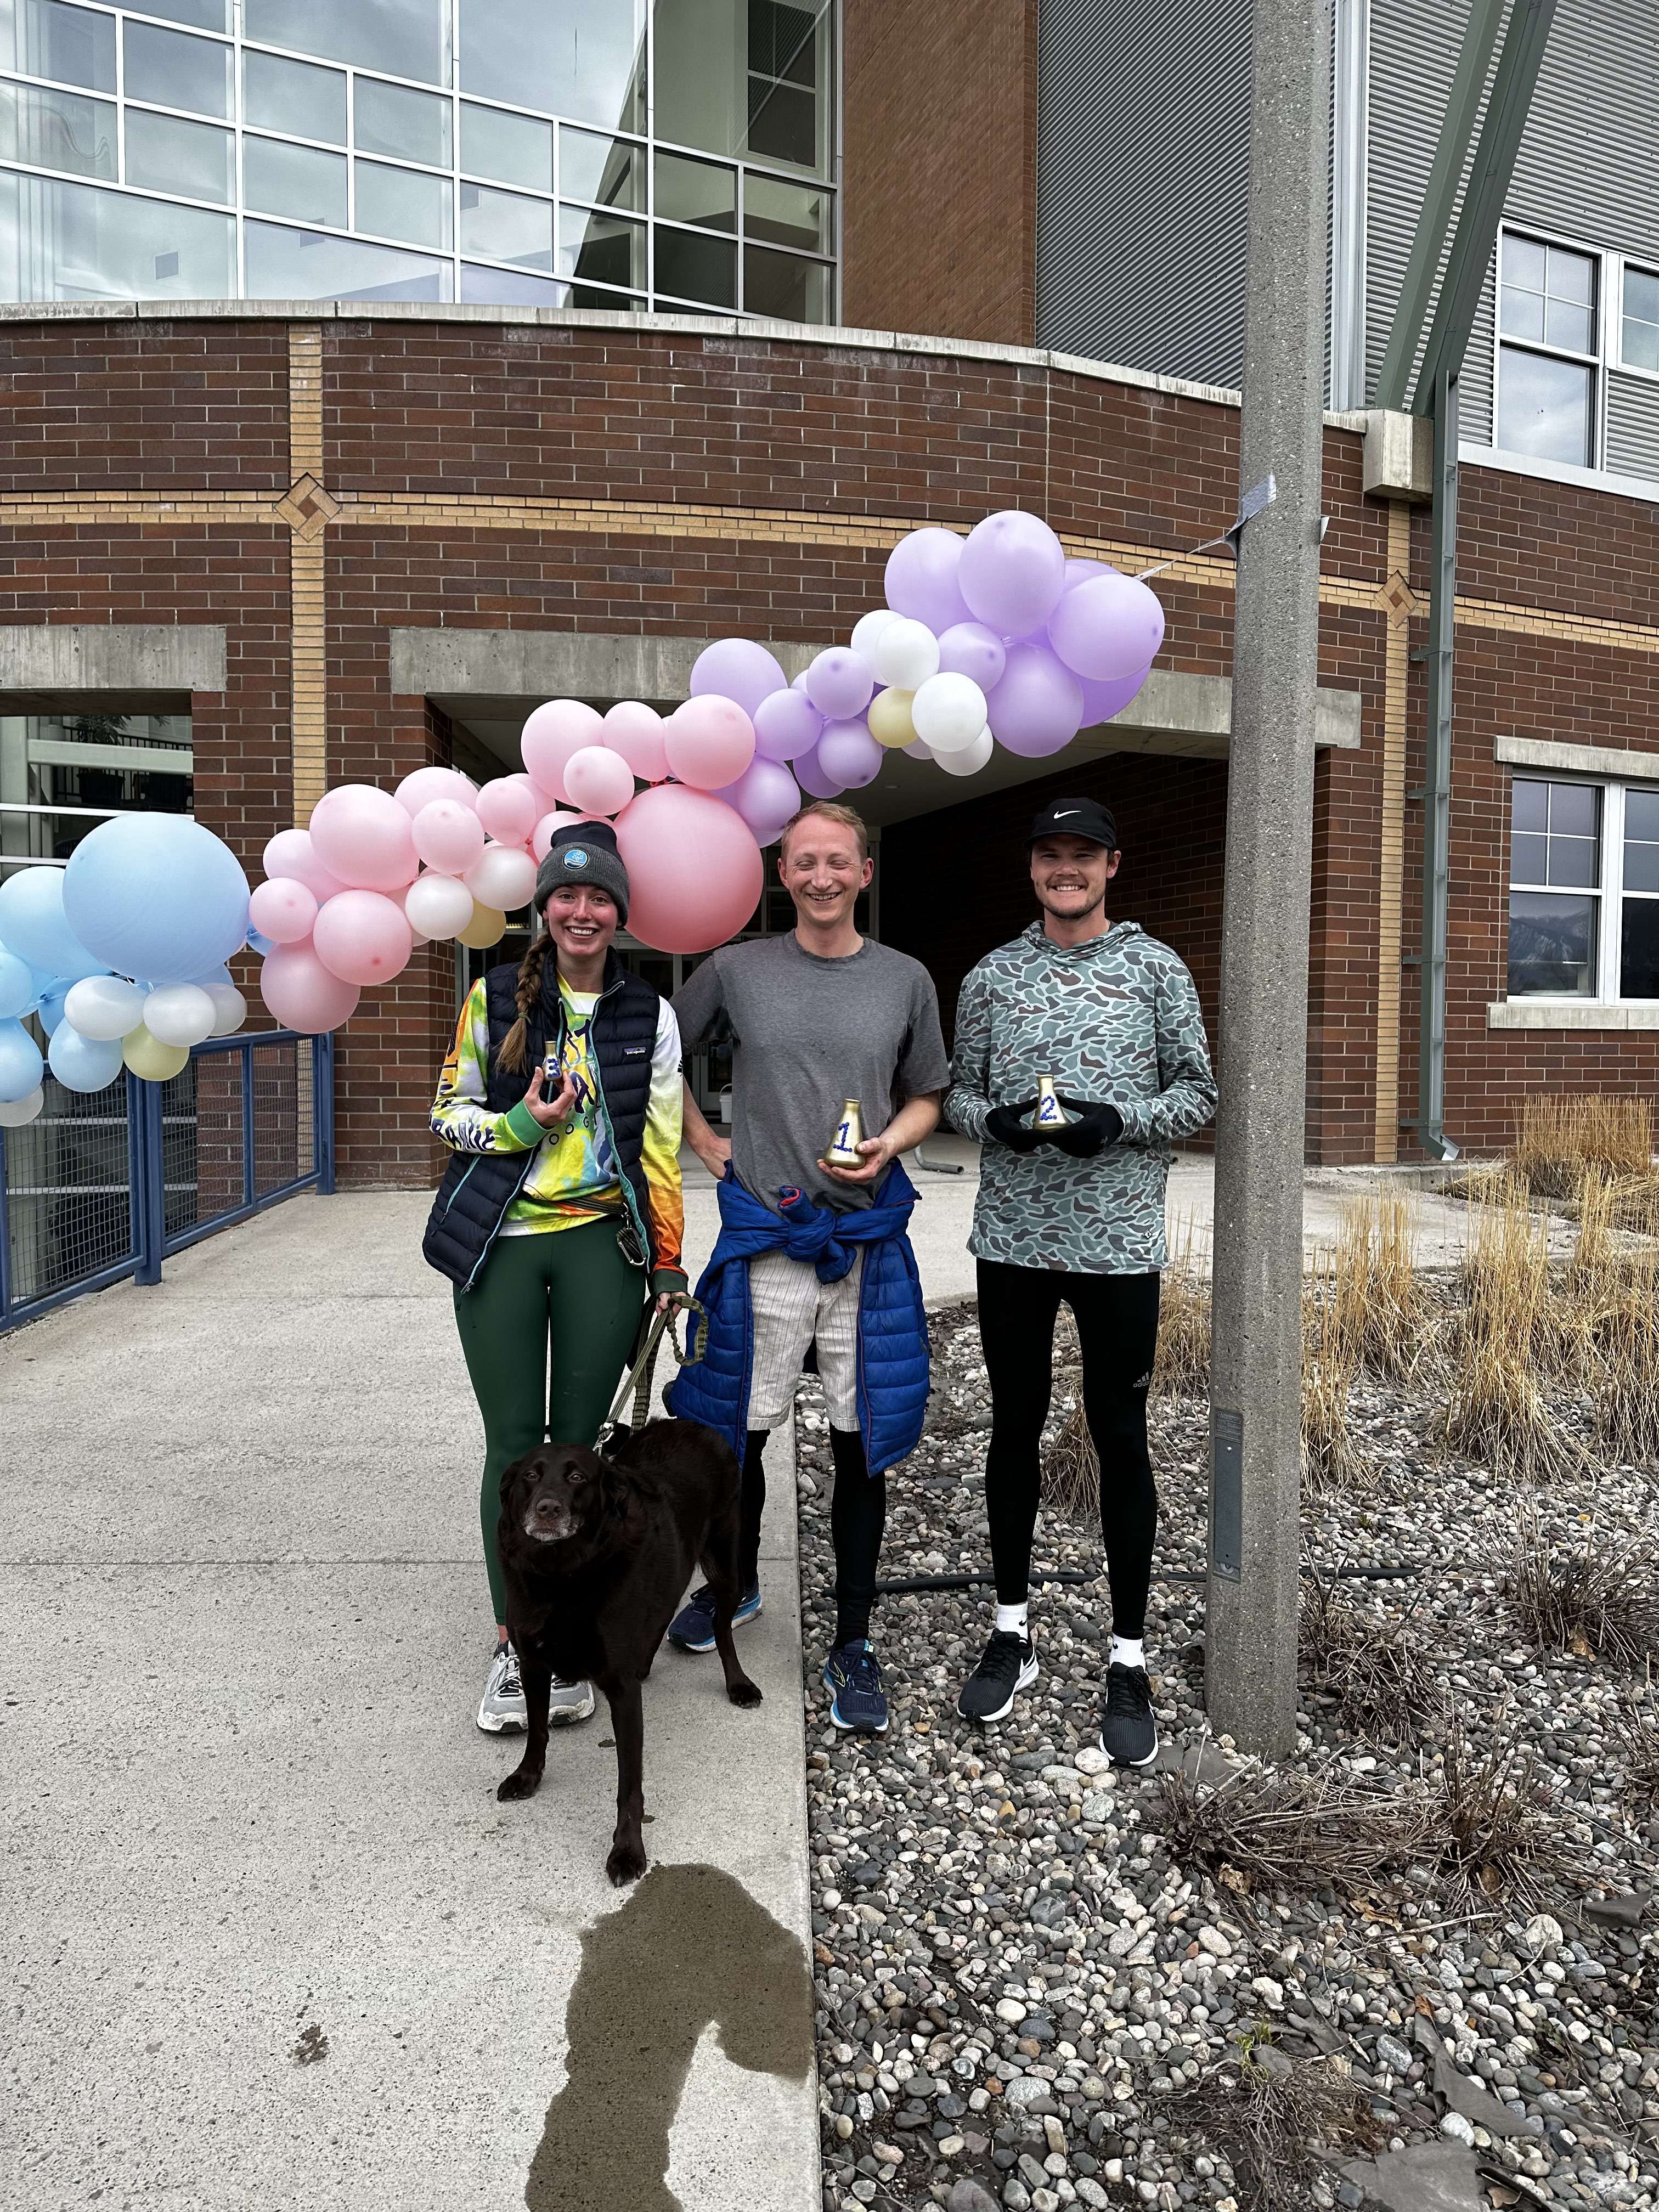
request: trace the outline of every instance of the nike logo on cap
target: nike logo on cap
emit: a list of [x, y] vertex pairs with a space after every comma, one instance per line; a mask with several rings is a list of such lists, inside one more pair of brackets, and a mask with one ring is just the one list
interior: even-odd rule
[[1080, 812], [1079, 809], [1062, 810], [1056, 809], [1052, 811], [1052, 818], [1055, 819], [1065, 818]]

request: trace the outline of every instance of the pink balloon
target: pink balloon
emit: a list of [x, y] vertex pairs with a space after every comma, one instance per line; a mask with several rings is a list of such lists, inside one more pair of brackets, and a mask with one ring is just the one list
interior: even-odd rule
[[1049, 641], [1056, 655], [1079, 677], [1099, 682], [1120, 679], [1148, 667], [1161, 645], [1164, 629], [1164, 611], [1155, 593], [1138, 580], [1112, 571], [1085, 580], [1065, 592], [1048, 619]]
[[457, 770], [430, 765], [413, 772], [398, 784], [393, 795], [411, 818], [425, 806], [435, 801], [446, 800], [471, 808], [477, 797], [477, 787], [470, 778]]
[[319, 909], [311, 942], [318, 957], [331, 973], [346, 981], [359, 985], [388, 982], [406, 966], [413, 948], [410, 927], [399, 900], [368, 890], [354, 889], [339, 894]]
[[561, 826], [581, 819], [581, 816], [571, 810], [558, 809], [548, 812], [535, 825], [531, 842], [532, 853], [538, 865], [546, 856], [554, 836]]
[[974, 617], [1005, 637], [1022, 638], [1042, 627], [1060, 599], [1064, 588], [1066, 557], [1058, 538], [1039, 517], [1015, 508], [988, 516], [971, 532], [963, 549], [957, 580]]
[[801, 690], [787, 687], [763, 701], [753, 716], [757, 755], [775, 763], [794, 759], [817, 744], [823, 726], [823, 718]]
[[263, 857], [264, 873], [270, 878], [287, 878], [298, 880], [308, 888], [319, 903], [346, 887], [319, 860], [307, 830], [290, 829], [277, 832], [265, 846]]
[[848, 648], [830, 647], [818, 653], [805, 672], [805, 690], [813, 707], [831, 721], [861, 714], [873, 693], [875, 678], [871, 664]]
[[359, 1001], [359, 988], [335, 975], [322, 963], [311, 943], [279, 946], [264, 960], [259, 976], [260, 994], [266, 1007], [278, 1024], [301, 1032], [314, 1034], [331, 1030], [349, 1018]]
[[434, 870], [450, 875], [460, 875], [477, 860], [484, 847], [484, 826], [478, 814], [447, 799], [431, 801], [413, 817], [411, 831], [415, 848], [421, 860]]
[[501, 843], [522, 845], [527, 843], [543, 808], [529, 775], [517, 773], [487, 782], [478, 793], [477, 817], [489, 835]]
[[302, 942], [310, 936], [319, 909], [318, 899], [307, 884], [294, 877], [275, 877], [258, 885], [251, 894], [249, 909], [251, 925], [278, 945]]
[[817, 745], [790, 763], [794, 777], [801, 789], [813, 798], [826, 799], [839, 797], [848, 787], [826, 772], [818, 761]]
[[348, 886], [386, 892], [404, 888], [417, 873], [418, 863], [409, 814], [393, 795], [368, 785], [344, 785], [327, 792], [313, 811], [310, 830], [313, 848], [325, 867]]
[[800, 790], [788, 769], [780, 763], [758, 756], [741, 777], [721, 796], [739, 813], [763, 847], [772, 842], [801, 804]]
[[884, 582], [887, 604], [894, 611], [923, 622], [938, 635], [955, 624], [973, 619], [959, 587], [958, 571], [965, 540], [945, 528], [932, 526], [911, 531], [892, 550], [885, 566]]
[[994, 738], [1010, 750], [1026, 757], [1042, 757], [1058, 751], [1070, 742], [1082, 725], [1084, 704], [1079, 679], [1044, 647], [1022, 642], [1008, 648], [1005, 676], [988, 697], [988, 724]]
[[1006, 667], [1006, 651], [1002, 640], [995, 632], [978, 623], [970, 622], [952, 625], [939, 638], [939, 672], [965, 675], [988, 694], [1000, 682]]
[[872, 782], [879, 771], [884, 750], [861, 720], [833, 721], [826, 726], [816, 749], [816, 761], [823, 775], [837, 780], [842, 787], [860, 788]]
[[783, 670], [770, 652], [756, 642], [742, 638], [729, 638], [714, 641], [697, 657], [688, 687], [692, 696], [719, 696], [731, 700], [752, 719], [763, 699], [789, 688]]
[[630, 880], [629, 931], [659, 951], [688, 953], [706, 951], [729, 939], [749, 921], [762, 895], [764, 864], [752, 833], [734, 810], [706, 792], [667, 782], [639, 793], [616, 823], [617, 846]]
[[753, 761], [756, 747], [755, 733], [748, 715], [731, 699], [704, 694], [683, 702], [665, 725], [665, 741], [670, 770], [681, 782], [710, 793], [735, 781]]
[[1111, 719], [1131, 702], [1141, 688], [1150, 670], [1141, 670], [1128, 677], [1107, 683], [1079, 679], [1084, 699], [1084, 727], [1091, 727]]
[[604, 742], [622, 757], [639, 780], [651, 784], [665, 780], [669, 773], [662, 716], [643, 702], [626, 701], [612, 705], [603, 718]]
[[593, 708], [577, 700], [560, 699], [537, 707], [526, 720], [520, 735], [520, 752], [529, 775], [538, 788], [561, 800], [568, 798], [563, 781], [564, 767], [572, 754], [584, 747], [604, 744], [602, 719]]
[[566, 763], [564, 775], [566, 793], [573, 804], [588, 815], [607, 817], [619, 812], [634, 795], [634, 774], [626, 759], [601, 743], [578, 749]]

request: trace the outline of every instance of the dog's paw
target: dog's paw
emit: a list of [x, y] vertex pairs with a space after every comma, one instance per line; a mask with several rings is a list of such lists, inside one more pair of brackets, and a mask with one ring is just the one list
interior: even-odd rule
[[536, 1793], [542, 1778], [540, 1770], [532, 1771], [522, 1765], [508, 1774], [499, 1784], [496, 1794], [498, 1801], [509, 1802], [528, 1798]]
[[606, 1874], [613, 1887], [622, 1887], [640, 1878], [647, 1869], [647, 1856], [642, 1845], [630, 1840], [614, 1844], [606, 1862]]
[[740, 1708], [748, 1709], [758, 1706], [763, 1701], [762, 1692], [758, 1686], [746, 1678], [740, 1678], [738, 1681], [728, 1686], [727, 1694], [731, 1703]]

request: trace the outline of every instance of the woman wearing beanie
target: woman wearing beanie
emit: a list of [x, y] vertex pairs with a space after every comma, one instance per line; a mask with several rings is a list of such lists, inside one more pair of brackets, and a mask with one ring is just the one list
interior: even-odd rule
[[[480, 1520], [497, 1636], [477, 1724], [489, 1732], [527, 1725], [524, 1692], [507, 1631], [497, 1543], [501, 1476], [510, 1464], [545, 1439], [592, 1445], [637, 1337], [648, 1284], [661, 1306], [683, 1290], [680, 1042], [674, 1015], [653, 988], [624, 969], [611, 944], [629, 910], [629, 880], [610, 824], [586, 821], [563, 828], [538, 872], [533, 909], [544, 926], [520, 965], [492, 968], [470, 993], [441, 1076], [431, 1117], [434, 1132], [453, 1154], [436, 1196], [422, 1245], [427, 1260], [453, 1279], [458, 1329], [486, 1431]], [[556, 1723], [586, 1719], [595, 1709], [592, 1685], [554, 1681], [550, 1718]]]

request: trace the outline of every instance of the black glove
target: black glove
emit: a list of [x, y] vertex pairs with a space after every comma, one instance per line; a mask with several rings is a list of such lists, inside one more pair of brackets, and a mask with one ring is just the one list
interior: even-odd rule
[[999, 1105], [992, 1109], [986, 1119], [986, 1135], [1017, 1152], [1028, 1153], [1046, 1139], [1044, 1133], [1022, 1125], [1026, 1118], [1034, 1113], [1037, 1102], [1035, 1097], [1019, 1103]]
[[1061, 1095], [1060, 1104], [1073, 1118], [1067, 1125], [1048, 1133], [1048, 1140], [1068, 1156], [1080, 1158], [1093, 1158], [1105, 1146], [1115, 1143], [1122, 1133], [1123, 1120], [1117, 1109], [1108, 1103], [1091, 1103]]

